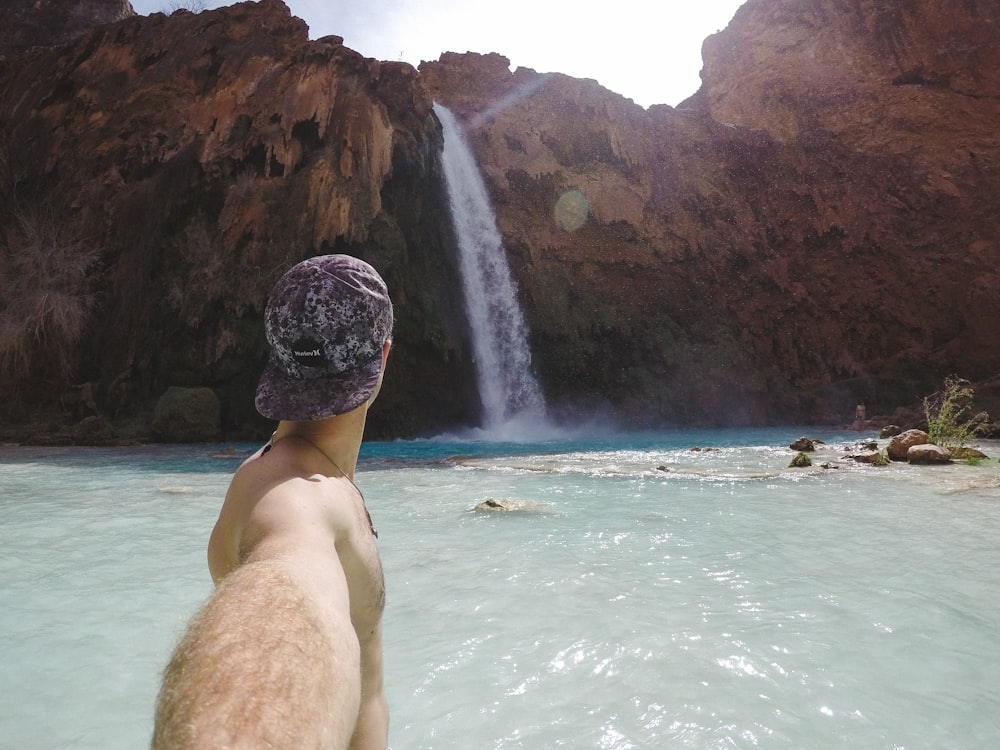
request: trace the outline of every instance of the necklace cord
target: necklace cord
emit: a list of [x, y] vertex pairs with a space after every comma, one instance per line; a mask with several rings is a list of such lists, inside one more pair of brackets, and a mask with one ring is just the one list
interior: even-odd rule
[[263, 452], [266, 453], [273, 447], [275, 443], [287, 438], [296, 438], [306, 443], [322, 455], [342, 476], [348, 480], [360, 497], [362, 502], [362, 506], [365, 512], [369, 527], [374, 537], [378, 539], [378, 533], [374, 526], [362, 492], [351, 477], [321, 448], [315, 442], [301, 435], [287, 435], [282, 438], [274, 439], [273, 433], [271, 438], [266, 445]]

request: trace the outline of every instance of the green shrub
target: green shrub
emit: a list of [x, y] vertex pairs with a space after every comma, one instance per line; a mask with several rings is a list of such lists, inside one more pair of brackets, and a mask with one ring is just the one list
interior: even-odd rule
[[798, 452], [793, 458], [788, 468], [803, 468], [812, 466], [812, 462], [809, 456], [803, 452]]
[[928, 441], [949, 450], [963, 448], [971, 441], [985, 432], [989, 426], [989, 416], [985, 411], [970, 415], [974, 392], [969, 382], [956, 376], [951, 376], [945, 379], [942, 389], [924, 398], [923, 404], [928, 425]]
[[876, 466], [888, 466], [891, 462], [888, 456], [885, 451], [880, 451], [872, 458], [871, 465]]

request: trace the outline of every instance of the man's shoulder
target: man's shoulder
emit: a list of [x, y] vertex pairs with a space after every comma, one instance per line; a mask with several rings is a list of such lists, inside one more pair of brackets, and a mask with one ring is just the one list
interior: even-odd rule
[[251, 482], [257, 484], [262, 482], [269, 483], [276, 483], [297, 478], [310, 473], [303, 461], [301, 452], [286, 444], [282, 440], [282, 444], [272, 447], [270, 443], [245, 460], [238, 468], [233, 476], [233, 483]]
[[[227, 504], [245, 508], [245, 513], [258, 504], [287, 503], [289, 513], [293, 508], [321, 512], [327, 518], [327, 522], [339, 527], [351, 527], [357, 516], [357, 509], [364, 506], [364, 500], [360, 491], [346, 475], [325, 473], [322, 467], [284, 457], [258, 456], [250, 459], [238, 468], [231, 481], [226, 500]], [[306, 508], [301, 507], [306, 500]]]

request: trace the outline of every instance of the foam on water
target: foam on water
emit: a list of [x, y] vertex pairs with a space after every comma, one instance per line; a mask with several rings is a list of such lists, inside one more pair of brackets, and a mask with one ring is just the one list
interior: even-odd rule
[[[1000, 464], [788, 470], [788, 440], [797, 436], [680, 433], [590, 446], [571, 443], [535, 447], [429, 443], [366, 444], [359, 480], [378, 528], [387, 581], [386, 668], [394, 750], [414, 748], [967, 748], [992, 746], [1000, 734], [1000, 691], [993, 674], [1000, 659], [997, 569], [1000, 565]], [[129, 451], [6, 449], [0, 455], [1, 560], [0, 634], [6, 650], [0, 678], [0, 747], [133, 749], [148, 743], [157, 680], [176, 635], [210, 589], [203, 548], [235, 462], [211, 458], [212, 449], [194, 447]], [[488, 498], [512, 498], [544, 505], [545, 513], [479, 513], [472, 508]]]

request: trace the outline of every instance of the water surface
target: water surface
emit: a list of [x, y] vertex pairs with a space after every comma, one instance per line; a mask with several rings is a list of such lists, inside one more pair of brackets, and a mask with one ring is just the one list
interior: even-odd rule
[[[807, 470], [787, 470], [797, 430], [689, 432], [534, 445], [430, 442], [365, 444], [358, 478], [378, 529], [387, 582], [386, 668], [393, 748], [987, 748], [1000, 740], [998, 574], [1000, 566], [1000, 464], [872, 468], [838, 460], [852, 435], [823, 435], [829, 445]], [[0, 631], [5, 655], [0, 685], [0, 747], [125, 749], [147, 746], [159, 673], [187, 619], [211, 591], [203, 550], [230, 476], [248, 445], [220, 458], [219, 447], [149, 447], [133, 449], [0, 448], [0, 579]], [[475, 504], [490, 499], [523, 501], [523, 513], [475, 512]]]

